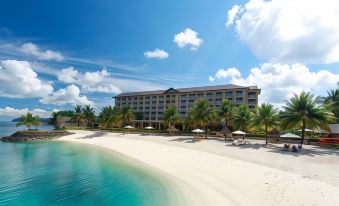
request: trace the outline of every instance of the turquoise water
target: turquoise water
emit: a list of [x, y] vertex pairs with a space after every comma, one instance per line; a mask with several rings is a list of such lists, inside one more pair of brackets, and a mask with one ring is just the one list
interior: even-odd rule
[[[16, 127], [16, 123], [10, 122], [1, 122], [0, 120], [0, 137], [8, 136], [12, 134], [17, 131], [26, 129], [25, 126], [22, 126]], [[54, 128], [54, 126], [52, 125], [41, 125], [37, 127], [39, 128], [37, 129], [42, 130], [53, 130]], [[33, 127], [31, 128], [36, 128], [34, 127]]]
[[78, 144], [59, 142], [48, 142], [14, 143], [0, 142], [0, 205], [8, 205], [12, 206], [19, 205], [31, 206], [40, 205], [79, 205], [83, 206], [94, 205], [135, 206], [143, 205], [152, 206], [162, 206], [171, 205], [168, 191], [166, 185], [156, 176], [139, 167], [117, 154], [103, 149], [99, 149], [93, 146]]

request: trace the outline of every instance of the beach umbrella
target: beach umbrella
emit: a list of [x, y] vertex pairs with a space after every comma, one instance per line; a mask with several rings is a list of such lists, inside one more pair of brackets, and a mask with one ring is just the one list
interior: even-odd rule
[[197, 139], [198, 137], [199, 141], [200, 139], [198, 134], [200, 133], [204, 133], [205, 131], [200, 129], [196, 129], [191, 131], [197, 134]]
[[134, 127], [132, 126], [125, 126], [124, 129], [127, 129], [129, 132], [129, 129], [134, 129]]
[[132, 126], [125, 126], [124, 129], [134, 129], [134, 127]]
[[170, 126], [167, 130], [170, 134], [174, 132], [177, 132], [179, 130], [177, 129], [173, 126]]
[[286, 138], [302, 138], [299, 136], [291, 133], [287, 133], [287, 134], [282, 135], [279, 137]]
[[240, 130], [233, 132], [232, 133], [232, 134], [245, 135], [246, 135], [246, 133], [242, 131], [238, 131]]
[[244, 140], [246, 133], [242, 131], [238, 130], [236, 131], [231, 133], [233, 134], [237, 134], [238, 136], [243, 135], [243, 140]]
[[155, 129], [151, 126], [148, 126], [144, 128], [148, 130], [152, 130]]
[[[305, 132], [313, 132], [313, 130], [305, 128]], [[300, 129], [296, 131], [301, 132], [302, 132], [302, 129]]]

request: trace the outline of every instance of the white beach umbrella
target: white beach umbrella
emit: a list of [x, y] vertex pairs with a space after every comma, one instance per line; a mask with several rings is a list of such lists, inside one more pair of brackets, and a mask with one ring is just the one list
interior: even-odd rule
[[192, 132], [197, 133], [202, 133], [206, 131], [199, 129], [194, 129], [196, 130], [192, 130]]
[[[305, 128], [305, 132], [313, 132], [313, 130]], [[296, 131], [301, 132], [302, 132], [302, 129], [300, 129]]]
[[155, 129], [151, 126], [147, 126], [147, 127], [144, 128], [150, 130], [151, 130]]
[[302, 138], [299, 136], [291, 133], [287, 133], [287, 134], [282, 135], [279, 137], [286, 138]]
[[200, 138], [198, 134], [200, 133], [204, 133], [205, 131], [200, 129], [196, 129], [191, 131], [197, 134], [198, 141], [199, 140], [200, 142]]
[[134, 127], [132, 126], [125, 126], [124, 129], [134, 129]]
[[238, 130], [239, 131], [232, 132], [232, 134], [245, 135], [246, 135], [246, 133], [242, 131]]
[[[244, 135], [242, 137], [244, 138], [242, 138], [244, 141], [246, 133], [242, 131], [238, 130], [234, 132], [231, 133], [233, 134], [237, 134], [238, 136], [242, 135]], [[238, 138], [239, 138], [240, 137], [238, 137]]]

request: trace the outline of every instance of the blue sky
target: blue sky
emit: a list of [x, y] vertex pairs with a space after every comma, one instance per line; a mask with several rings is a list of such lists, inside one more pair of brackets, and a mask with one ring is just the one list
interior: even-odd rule
[[[331, 54], [316, 46], [306, 49], [304, 45], [310, 45], [314, 40], [323, 39], [327, 35], [315, 32], [324, 25], [315, 23], [314, 28], [297, 31], [294, 26], [302, 27], [308, 22], [289, 25], [281, 24], [287, 19], [286, 14], [262, 16], [258, 11], [267, 9], [268, 3], [272, 3], [270, 7], [279, 6], [288, 11], [292, 9], [274, 3], [280, 1], [220, 1], [199, 1], [193, 0], [180, 2], [174, 1], [110, 1], [106, 0], [92, 1], [45, 1], [41, 0], [29, 1], [3, 1], [0, 10], [0, 57], [3, 75], [0, 92], [0, 118], [11, 117], [28, 110], [32, 110], [44, 117], [54, 109], [63, 109], [72, 108], [75, 103], [93, 104], [99, 111], [101, 107], [112, 103], [111, 97], [120, 92], [167, 88], [234, 83], [245, 85], [256, 84], [266, 90], [273, 87], [272, 92], [263, 92], [262, 102], [267, 101], [278, 104], [294, 90], [310, 90], [321, 96], [328, 89], [335, 88], [338, 80], [338, 59], [333, 57], [337, 52], [335, 47]], [[9, 88], [9, 82], [18, 81], [26, 81], [12, 73], [14, 66], [17, 72], [34, 72], [37, 76], [31, 76], [32, 84], [26, 93], [21, 92], [26, 88]], [[289, 73], [307, 74], [315, 83], [311, 84], [300, 83], [301, 79], [296, 79], [285, 85], [281, 83], [291, 79], [287, 74], [284, 79], [274, 79], [285, 70]], [[158, 58], [145, 57], [144, 53], [148, 51], [152, 52], [157, 48], [169, 56]], [[293, 10], [297, 18], [303, 15], [300, 1]], [[316, 89], [313, 88], [321, 81], [321, 77], [331, 78], [330, 82]], [[325, 45], [339, 45], [337, 37], [328, 42], [321, 42]], [[187, 28], [194, 33], [193, 38], [187, 36]], [[332, 30], [335, 35], [339, 31], [338, 26], [333, 26]], [[176, 35], [181, 34], [184, 39], [174, 41]], [[252, 71], [257, 66], [260, 75]], [[66, 94], [74, 94], [72, 98], [65, 98]], [[36, 88], [35, 84], [48, 89]], [[267, 77], [269, 82], [261, 83]], [[286, 85], [294, 87], [285, 90]], [[233, 16], [229, 11], [236, 11]], [[267, 22], [266, 26], [259, 22]], [[316, 9], [320, 5], [313, 5]], [[284, 34], [286, 30], [292, 32]], [[289, 37], [286, 44], [286, 35]], [[73, 74], [72, 78], [66, 78]]]

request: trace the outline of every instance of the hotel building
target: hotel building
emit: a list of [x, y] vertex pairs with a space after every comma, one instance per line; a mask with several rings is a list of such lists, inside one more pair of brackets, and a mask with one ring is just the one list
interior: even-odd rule
[[160, 90], [139, 92], [123, 93], [115, 97], [115, 106], [120, 107], [129, 105], [137, 115], [136, 114], [136, 119], [133, 123], [135, 127], [145, 127], [151, 125], [156, 128], [160, 129], [163, 128], [162, 122], [163, 120], [163, 113], [169, 105], [174, 104], [177, 108], [179, 116], [183, 118], [188, 116], [190, 109], [193, 105], [194, 101], [198, 99], [205, 99], [209, 101], [210, 106], [216, 109], [219, 107], [223, 98], [229, 99], [235, 105], [248, 104], [250, 108], [254, 108], [258, 103], [258, 97], [261, 90], [256, 86], [251, 86], [247, 87], [229, 84], [229, 85], [208, 86], [200, 87], [183, 88], [177, 89], [172, 88], [165, 90]]

